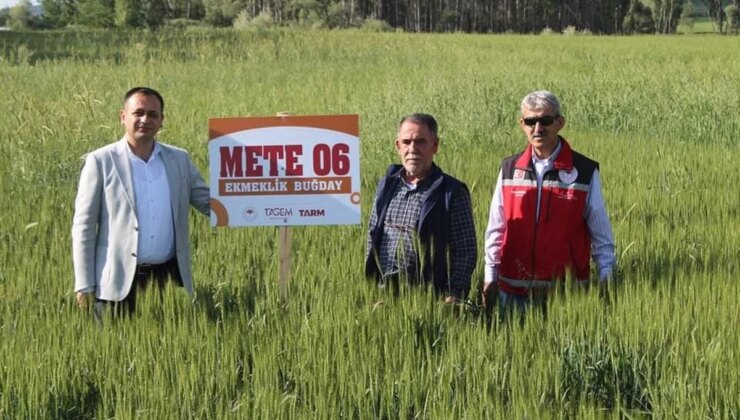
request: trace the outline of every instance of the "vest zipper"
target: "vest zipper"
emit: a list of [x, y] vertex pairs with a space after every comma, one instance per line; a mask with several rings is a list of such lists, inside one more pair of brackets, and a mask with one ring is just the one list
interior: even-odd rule
[[[551, 190], [548, 194], [547, 212], [546, 214], [545, 223], [548, 223], [549, 225], [549, 218], [551, 206], [551, 201], [553, 193]], [[544, 193], [544, 189], [543, 187], [543, 191]]]
[[[532, 249], [532, 262], [531, 271], [529, 277], [533, 279], [536, 277], [536, 248], [538, 228], [539, 223], [541, 214], [540, 215], [541, 202], [541, 195], [543, 191], [544, 177], [543, 175], [543, 180], [541, 184], [536, 184], [536, 193], [538, 193], [540, 200], [535, 200], [535, 223], [533, 236]], [[535, 172], [535, 180], [537, 180], [537, 176]]]

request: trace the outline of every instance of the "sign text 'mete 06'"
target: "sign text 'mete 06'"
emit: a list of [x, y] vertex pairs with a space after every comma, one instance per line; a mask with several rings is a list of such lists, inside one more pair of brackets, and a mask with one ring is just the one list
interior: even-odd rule
[[211, 220], [213, 226], [247, 226], [336, 225], [360, 223], [360, 175], [359, 120], [358, 115], [333, 115], [329, 116], [300, 116], [217, 118], [209, 119], [209, 151], [211, 194]]

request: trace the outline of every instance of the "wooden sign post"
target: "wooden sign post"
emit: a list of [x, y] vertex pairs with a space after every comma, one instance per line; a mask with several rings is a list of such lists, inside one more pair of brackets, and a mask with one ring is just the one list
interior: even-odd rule
[[284, 307], [287, 303], [287, 286], [291, 276], [291, 238], [292, 234], [290, 226], [281, 226], [278, 228], [279, 232], [279, 261], [280, 265], [279, 270], [279, 280], [278, 278], [280, 293], [281, 303]]
[[[291, 264], [292, 260], [291, 239], [292, 234], [290, 226], [278, 226], [279, 236], [279, 274], [278, 281], [280, 293], [281, 306], [285, 307], [287, 304], [287, 286], [291, 276]], [[277, 117], [287, 117], [292, 114], [289, 112], [278, 112]]]

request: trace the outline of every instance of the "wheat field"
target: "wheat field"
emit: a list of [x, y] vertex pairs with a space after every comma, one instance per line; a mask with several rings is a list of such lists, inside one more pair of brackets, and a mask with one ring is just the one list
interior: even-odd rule
[[[740, 192], [733, 172], [740, 130], [740, 38], [715, 36], [631, 37], [377, 34], [354, 31], [266, 31], [196, 30], [181, 32], [78, 32], [0, 33], [0, 103], [0, 193], [0, 418], [203, 418], [467, 418], [740, 418], [740, 282]], [[297, 114], [360, 114], [363, 221], [367, 220], [377, 180], [396, 157], [392, 145], [398, 118], [412, 112], [430, 112], [439, 120], [441, 144], [437, 164], [470, 186], [480, 249], [500, 159], [524, 148], [525, 138], [517, 126], [518, 101], [529, 91], [547, 88], [560, 96], [567, 121], [563, 134], [576, 149], [600, 162], [605, 196], [617, 244], [619, 288], [608, 306], [595, 294], [568, 290], [553, 301], [546, 321], [532, 313], [521, 326], [490, 320], [478, 310], [476, 295], [483, 273], [482, 253], [475, 272], [470, 304], [450, 309], [425, 289], [403, 289], [398, 297], [384, 293], [362, 277], [366, 225], [293, 228], [293, 270], [286, 303], [281, 302], [277, 281], [277, 229], [214, 229], [207, 218], [191, 214], [191, 235], [196, 296], [192, 302], [181, 289], [168, 288], [163, 295], [145, 294], [135, 317], [96, 326], [90, 313], [74, 306], [70, 229], [82, 155], [122, 136], [117, 117], [124, 91], [135, 85], [150, 85], [164, 94], [166, 117], [160, 140], [189, 150], [197, 167], [207, 175], [207, 118], [230, 116], [269, 116], [284, 110]]]

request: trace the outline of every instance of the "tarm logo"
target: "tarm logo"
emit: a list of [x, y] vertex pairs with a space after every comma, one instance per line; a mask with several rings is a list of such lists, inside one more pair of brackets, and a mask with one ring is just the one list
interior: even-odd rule
[[325, 209], [299, 209], [299, 215], [302, 217], [324, 217], [325, 215]]

